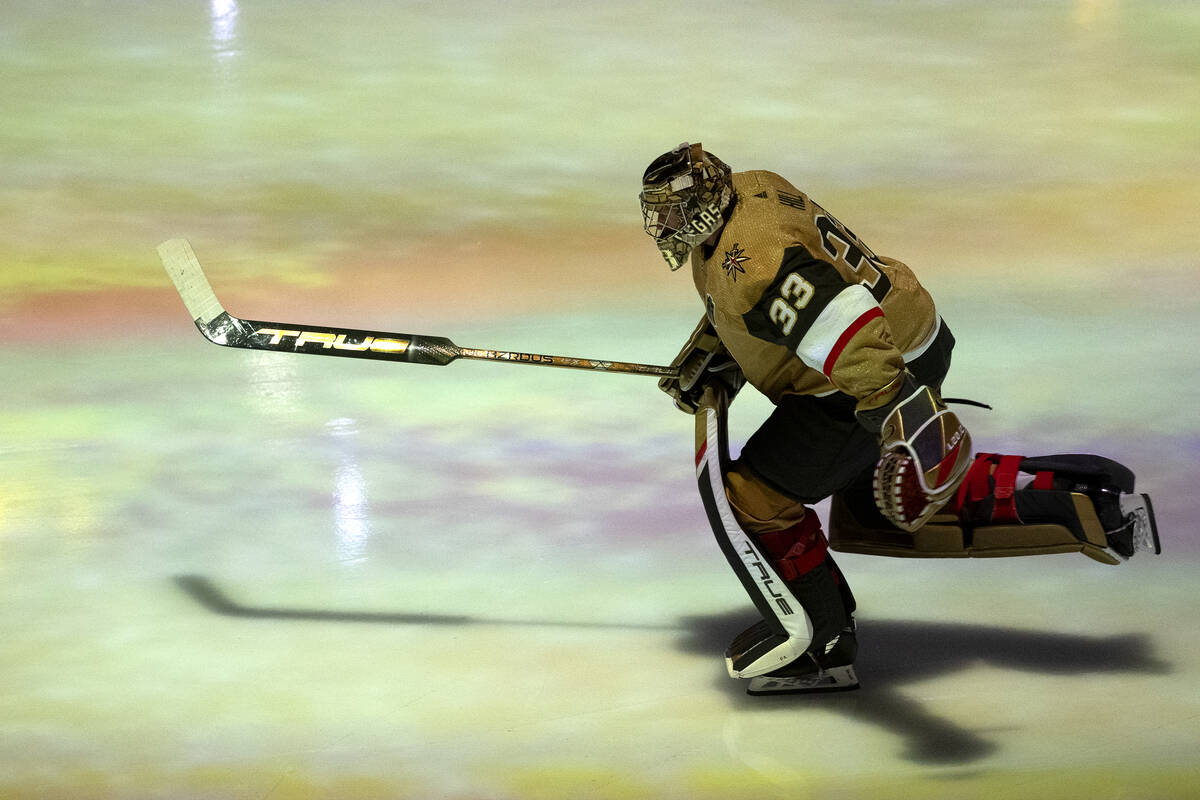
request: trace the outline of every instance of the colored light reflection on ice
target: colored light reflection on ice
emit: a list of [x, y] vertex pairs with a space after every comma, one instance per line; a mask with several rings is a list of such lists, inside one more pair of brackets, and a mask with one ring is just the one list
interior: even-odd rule
[[212, 43], [214, 52], [219, 60], [227, 60], [237, 53], [236, 41], [237, 37], [237, 20], [239, 13], [238, 3], [234, 0], [212, 0], [210, 6]]
[[352, 419], [340, 418], [327, 423], [326, 432], [338, 443], [339, 460], [334, 472], [334, 489], [332, 497], [332, 508], [338, 558], [341, 563], [349, 565], [364, 562], [367, 545], [371, 534], [366, 480], [356, 458], [355, 449], [358, 433], [357, 423]]

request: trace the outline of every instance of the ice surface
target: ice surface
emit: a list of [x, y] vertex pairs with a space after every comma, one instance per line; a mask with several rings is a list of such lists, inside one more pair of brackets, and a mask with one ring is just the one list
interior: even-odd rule
[[[15, 797], [759, 798], [764, 797], [1192, 797], [1200, 790], [1200, 678], [1197, 389], [1198, 116], [1200, 19], [1190, 3], [776, 3], [602, 4], [584, 14], [570, 4], [236, 2], [83, 4], [6, 3], [0, 83], [0, 409], [0, 796]], [[989, 401], [995, 411], [961, 411], [979, 446], [1010, 453], [1099, 452], [1127, 463], [1155, 501], [1165, 554], [1110, 569], [1078, 556], [962, 563], [842, 557], [860, 602], [862, 692], [828, 698], [749, 698], [724, 673], [722, 649], [754, 614], [707, 530], [691, 472], [691, 425], [647, 379], [469, 362], [438, 368], [224, 350], [202, 341], [157, 261], [154, 245], [176, 235], [191, 238], [224, 305], [240, 316], [447, 335], [460, 345], [659, 363], [669, 361], [701, 310], [686, 276], [669, 274], [639, 228], [636, 181], [647, 160], [685, 139], [702, 141], [735, 167], [779, 170], [831, 209], [877, 250], [915, 266], [959, 340], [946, 393]], [[734, 405], [733, 438], [745, 437], [767, 409], [746, 393]]]

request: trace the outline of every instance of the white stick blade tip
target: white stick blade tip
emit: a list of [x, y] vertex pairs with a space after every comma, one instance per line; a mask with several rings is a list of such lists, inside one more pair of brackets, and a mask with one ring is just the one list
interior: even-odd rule
[[202, 324], [208, 325], [224, 311], [216, 297], [189, 242], [185, 239], [178, 238], [163, 242], [157, 247], [157, 251], [167, 272], [193, 319]]

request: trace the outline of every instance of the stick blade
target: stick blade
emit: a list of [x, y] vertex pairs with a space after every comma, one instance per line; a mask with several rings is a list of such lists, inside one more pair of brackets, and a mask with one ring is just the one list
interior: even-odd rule
[[193, 319], [201, 328], [209, 328], [216, 319], [225, 312], [217, 299], [189, 242], [185, 239], [178, 238], [163, 242], [156, 248], [164, 267]]

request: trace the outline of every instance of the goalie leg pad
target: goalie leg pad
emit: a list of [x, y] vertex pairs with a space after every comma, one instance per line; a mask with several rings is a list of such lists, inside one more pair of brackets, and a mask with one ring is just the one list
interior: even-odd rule
[[[793, 662], [751, 682], [750, 693], [824, 691], [833, 686], [846, 689], [850, 679], [857, 686], [852, 667], [855, 647], [853, 627], [854, 597], [840, 571], [828, 552], [828, 544], [816, 513], [801, 506], [805, 512], [799, 521], [781, 529], [766, 530], [758, 519], [749, 538], [784, 582], [787, 590], [807, 616], [811, 626], [806, 651]], [[737, 637], [725, 653], [730, 675], [746, 677], [741, 665], [752, 662], [754, 654], [769, 647], [775, 639], [769, 623], [765, 621], [755, 625]], [[730, 488], [730, 504], [736, 510], [734, 503], [743, 500]], [[832, 670], [841, 672], [836, 680], [825, 674]]]
[[755, 539], [769, 556], [774, 569], [784, 579], [789, 590], [804, 609], [812, 624], [810, 648], [819, 652], [849, 624], [850, 607], [839, 585], [845, 581], [828, 555], [828, 544], [815, 513], [810, 513], [800, 524], [788, 530], [755, 535]]
[[768, 555], [740, 526], [728, 499], [724, 477], [729, 468], [727, 437], [727, 395], [719, 385], [710, 385], [705, 388], [696, 418], [696, 464], [699, 489], [712, 529], [723, 554], [762, 616], [764, 620], [754, 631], [740, 636], [726, 656], [727, 669], [732, 678], [750, 678], [776, 670], [799, 658], [809, 646], [813, 631], [812, 624], [803, 608], [775, 570]]
[[[712, 527], [722, 551], [764, 619], [736, 638], [726, 653], [726, 666], [732, 678], [754, 678], [765, 675], [787, 678], [792, 691], [805, 691], [799, 685], [810, 678], [809, 663], [820, 671], [851, 666], [855, 648], [852, 617], [854, 598], [832, 558], [818, 518], [801, 504], [760, 485], [757, 492], [740, 491], [726, 481], [737, 472], [731, 469], [727, 446], [726, 397], [718, 386], [707, 387], [696, 420], [696, 461], [699, 489]], [[794, 662], [802, 666], [780, 673]], [[742, 490], [758, 482], [748, 481]]]
[[1029, 458], [983, 454], [976, 459], [950, 508], [910, 534], [888, 523], [863, 500], [861, 487], [854, 487], [833, 499], [830, 523], [830, 546], [837, 551], [904, 557], [985, 557], [1080, 552], [1102, 563], [1116, 564], [1139, 551], [1161, 552], [1149, 497], [1132, 493], [1133, 475], [1120, 464], [1097, 456], [1072, 455]]
[[831, 503], [830, 545], [835, 551], [896, 557], [932, 558], [945, 557], [1006, 557], [1080, 552], [1102, 563], [1116, 564], [1121, 562], [1099, 541], [1104, 533], [1097, 520], [1089, 498], [1076, 494], [1072, 499], [1079, 524], [1085, 531], [1086, 540], [1081, 541], [1068, 526], [1060, 524], [997, 524], [966, 528], [956, 516], [949, 514], [937, 515], [912, 534], [893, 527], [867, 527], [848, 508], [845, 498], [837, 495]]

